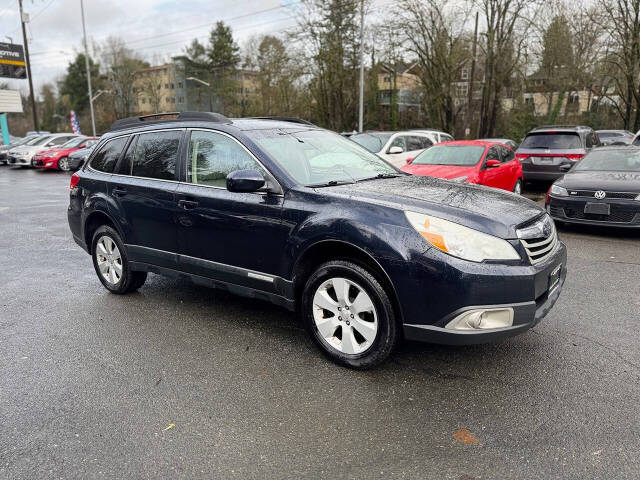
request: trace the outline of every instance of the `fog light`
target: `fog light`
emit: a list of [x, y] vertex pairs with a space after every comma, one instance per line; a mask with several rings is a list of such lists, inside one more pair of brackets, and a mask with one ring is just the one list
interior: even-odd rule
[[53, 162], [48, 162], [47, 161], [46, 166], [52, 166]]
[[476, 330], [502, 328], [513, 326], [513, 319], [514, 313], [512, 307], [506, 308], [484, 309], [474, 309], [463, 312], [448, 323], [445, 328], [459, 330]]

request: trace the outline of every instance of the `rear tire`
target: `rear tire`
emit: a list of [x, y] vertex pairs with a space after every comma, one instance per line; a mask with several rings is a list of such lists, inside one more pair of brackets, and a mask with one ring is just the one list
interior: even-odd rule
[[389, 296], [380, 283], [371, 272], [351, 262], [335, 260], [322, 264], [313, 272], [307, 281], [302, 294], [301, 308], [302, 320], [312, 339], [324, 354], [336, 363], [355, 369], [368, 369], [385, 361], [399, 342], [400, 332]]
[[91, 249], [94, 268], [99, 279], [105, 288], [115, 294], [125, 294], [137, 290], [145, 283], [147, 276], [146, 272], [131, 271], [124, 245], [118, 233], [111, 227], [104, 225], [96, 230], [93, 236]]

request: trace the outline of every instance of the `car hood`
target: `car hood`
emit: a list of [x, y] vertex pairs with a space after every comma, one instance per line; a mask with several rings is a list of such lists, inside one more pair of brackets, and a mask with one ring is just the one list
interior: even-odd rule
[[54, 156], [59, 154], [64, 149], [58, 148], [51, 148], [53, 149], [49, 149], [43, 150], [37, 153], [41, 156]]
[[401, 168], [401, 170], [414, 175], [428, 176], [449, 179], [465, 176], [472, 176], [475, 172], [475, 166], [463, 166], [441, 165], [429, 165], [409, 164]]
[[640, 192], [640, 172], [601, 172], [572, 172], [567, 174], [556, 183], [570, 190], [601, 190], [613, 192]]
[[21, 146], [15, 148], [11, 150], [10, 151], [14, 153], [34, 153], [42, 151], [45, 147], [41, 146]]
[[371, 180], [319, 189], [325, 193], [402, 210], [409, 210], [432, 215], [455, 222], [498, 237], [509, 239], [516, 238], [516, 227], [544, 214], [542, 207], [525, 198], [506, 191], [477, 185], [467, 184], [430, 177], [404, 175], [395, 178]]

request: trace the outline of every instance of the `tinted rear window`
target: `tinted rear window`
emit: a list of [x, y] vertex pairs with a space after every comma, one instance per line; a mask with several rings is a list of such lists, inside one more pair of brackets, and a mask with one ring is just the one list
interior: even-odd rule
[[182, 135], [182, 131], [162, 131], [139, 135], [134, 153], [132, 173], [133, 176], [153, 178], [171, 180], [175, 178], [175, 173], [180, 139]]
[[526, 137], [520, 146], [523, 149], [534, 149], [538, 148], [551, 149], [578, 149], [583, 148], [583, 146], [579, 136], [577, 133], [565, 133], [533, 133], [526, 136]]
[[112, 173], [115, 165], [123, 149], [128, 137], [119, 137], [104, 144], [91, 160], [90, 166], [92, 169], [108, 173]]

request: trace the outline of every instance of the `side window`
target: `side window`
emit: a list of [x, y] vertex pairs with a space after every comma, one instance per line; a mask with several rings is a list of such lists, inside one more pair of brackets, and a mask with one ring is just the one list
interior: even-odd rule
[[55, 137], [55, 138], [51, 140], [48, 144], [49, 145], [62, 145], [62, 144], [67, 142], [70, 138], [71, 137]]
[[130, 143], [116, 168], [115, 173], [122, 175], [131, 175], [132, 171], [133, 159], [135, 151], [136, 143], [138, 137], [136, 135]]
[[632, 144], [635, 146], [640, 146], [640, 135], [636, 137]]
[[192, 183], [222, 188], [226, 188], [226, 178], [228, 174], [236, 170], [251, 169], [262, 171], [260, 166], [247, 151], [234, 140], [224, 135], [212, 132], [193, 130], [191, 134], [188, 153], [187, 166], [187, 181]]
[[423, 149], [427, 148], [433, 144], [428, 138], [419, 136], [407, 136], [406, 139], [407, 147], [407, 151], [414, 151]]
[[389, 149], [392, 147], [397, 146], [402, 148], [404, 153], [405, 152], [407, 151], [407, 147], [405, 141], [405, 137], [403, 136], [397, 136], [392, 142], [389, 147]]
[[514, 151], [507, 147], [503, 147], [501, 148], [502, 152], [502, 161], [506, 163], [507, 162], [511, 161], [515, 158], [515, 154]]
[[133, 156], [132, 175], [140, 177], [173, 180], [175, 176], [179, 145], [182, 132], [174, 130], [172, 131], [165, 131], [145, 133], [138, 136]]
[[109, 141], [103, 145], [100, 149], [93, 157], [90, 164], [90, 167], [95, 170], [107, 173], [112, 173], [113, 169], [125, 145], [127, 137], [121, 137]]
[[441, 134], [441, 141], [443, 142], [448, 141], [452, 141], [453, 139], [454, 138], [447, 134]]
[[501, 161], [500, 156], [497, 147], [496, 148], [495, 146], [490, 148], [487, 154], [486, 159], [487, 160], [496, 160]]

